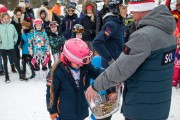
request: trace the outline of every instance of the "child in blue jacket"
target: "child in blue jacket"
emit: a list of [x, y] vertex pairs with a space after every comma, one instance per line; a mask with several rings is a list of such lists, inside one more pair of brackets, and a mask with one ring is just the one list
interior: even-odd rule
[[67, 41], [66, 40], [63, 51], [61, 55], [61, 62], [58, 63], [54, 66], [52, 68], [50, 72], [47, 77], [47, 92], [46, 96], [47, 104], [47, 108], [50, 114], [51, 119], [54, 120], [57, 118], [60, 120], [83, 120], [87, 117], [89, 116], [88, 105], [87, 101], [86, 100], [84, 92], [89, 85], [90, 81], [89, 77], [90, 78], [94, 79], [95, 78], [100, 74], [102, 70], [100, 69], [94, 68], [90, 63], [92, 56], [92, 52], [88, 47], [85, 42], [78, 38], [73, 38]]
[[32, 58], [33, 57], [29, 54], [28, 45], [28, 37], [29, 39], [31, 32], [30, 34], [30, 29], [31, 23], [26, 21], [22, 21], [22, 31], [21, 29], [22, 36], [22, 40], [21, 44], [22, 50], [22, 59], [23, 73], [25, 76], [26, 72], [26, 65], [27, 63], [30, 67], [32, 75], [29, 77], [31, 79], [35, 77], [35, 73], [34, 68], [31, 62]]

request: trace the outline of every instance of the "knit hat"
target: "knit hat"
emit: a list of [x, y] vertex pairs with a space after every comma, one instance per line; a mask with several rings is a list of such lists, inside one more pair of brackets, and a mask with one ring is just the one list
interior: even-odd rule
[[139, 12], [148, 11], [153, 9], [157, 6], [154, 0], [130, 0], [129, 5], [129, 11], [132, 12], [132, 11], [135, 12]]
[[18, 6], [22, 8], [25, 8], [25, 2], [19, 2]]
[[72, 8], [72, 9], [76, 9], [76, 3], [74, 2], [70, 2], [67, 7], [67, 9]]
[[21, 24], [21, 25], [27, 27], [25, 28], [30, 29], [31, 25], [30, 22], [25, 21], [23, 20]]
[[3, 13], [8, 11], [6, 7], [0, 4], [0, 13]]

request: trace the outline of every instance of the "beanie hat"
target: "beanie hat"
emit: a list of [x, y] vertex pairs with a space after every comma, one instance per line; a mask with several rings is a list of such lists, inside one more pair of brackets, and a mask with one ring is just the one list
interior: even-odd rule
[[18, 6], [22, 8], [25, 8], [25, 3], [23, 2], [19, 2]]
[[67, 5], [67, 9], [72, 8], [72, 9], [76, 9], [76, 3], [74, 2], [70, 2], [68, 6]]
[[157, 6], [154, 0], [130, 0], [129, 5], [129, 9], [131, 13], [131, 11], [135, 12], [139, 12], [148, 11], [153, 9]]
[[30, 22], [25, 21], [23, 20], [21, 24], [21, 25], [27, 27], [25, 28], [30, 29], [31, 25]]
[[8, 11], [6, 7], [0, 4], [0, 13], [3, 13]]

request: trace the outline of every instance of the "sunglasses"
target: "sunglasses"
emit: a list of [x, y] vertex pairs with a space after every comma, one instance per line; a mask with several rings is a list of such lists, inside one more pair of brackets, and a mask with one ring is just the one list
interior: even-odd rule
[[68, 12], [74, 12], [74, 10], [72, 10], [68, 9]]

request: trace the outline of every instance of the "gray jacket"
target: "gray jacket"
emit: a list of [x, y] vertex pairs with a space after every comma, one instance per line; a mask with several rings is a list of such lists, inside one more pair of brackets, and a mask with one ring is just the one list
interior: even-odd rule
[[[117, 83], [125, 81], [125, 94], [122, 107], [123, 107], [123, 114], [128, 118], [134, 120], [152, 120], [156, 119], [160, 120], [167, 119], [169, 112], [171, 97], [171, 80], [173, 65], [173, 57], [167, 56], [173, 54], [175, 47], [176, 41], [173, 33], [175, 29], [176, 25], [175, 21], [173, 17], [166, 6], [162, 5], [157, 7], [151, 11], [138, 22], [137, 28], [138, 30], [133, 33], [130, 37], [128, 42], [125, 45], [125, 49], [114, 63], [103, 72], [95, 81], [93, 85], [93, 88], [98, 91], [105, 90], [117, 84]], [[147, 110], [149, 106], [159, 103], [163, 103], [163, 102], [168, 99], [168, 103], [158, 106], [159, 107], [168, 109], [166, 111], [162, 111], [160, 114], [155, 110], [157, 106], [151, 109], [152, 110]], [[156, 99], [157, 95], [154, 95], [160, 91], [165, 97]], [[147, 99], [148, 93], [154, 93], [152, 99]], [[168, 77], [168, 80], [165, 82], [161, 82]], [[141, 109], [141, 115], [137, 112]], [[161, 92], [166, 89], [166, 93]], [[154, 84], [145, 84], [148, 82]], [[138, 94], [144, 92], [146, 94]], [[167, 88], [164, 87], [164, 83], [165, 84]], [[157, 81], [158, 83], [159, 86], [157, 86]], [[148, 107], [145, 105], [148, 104]]]

